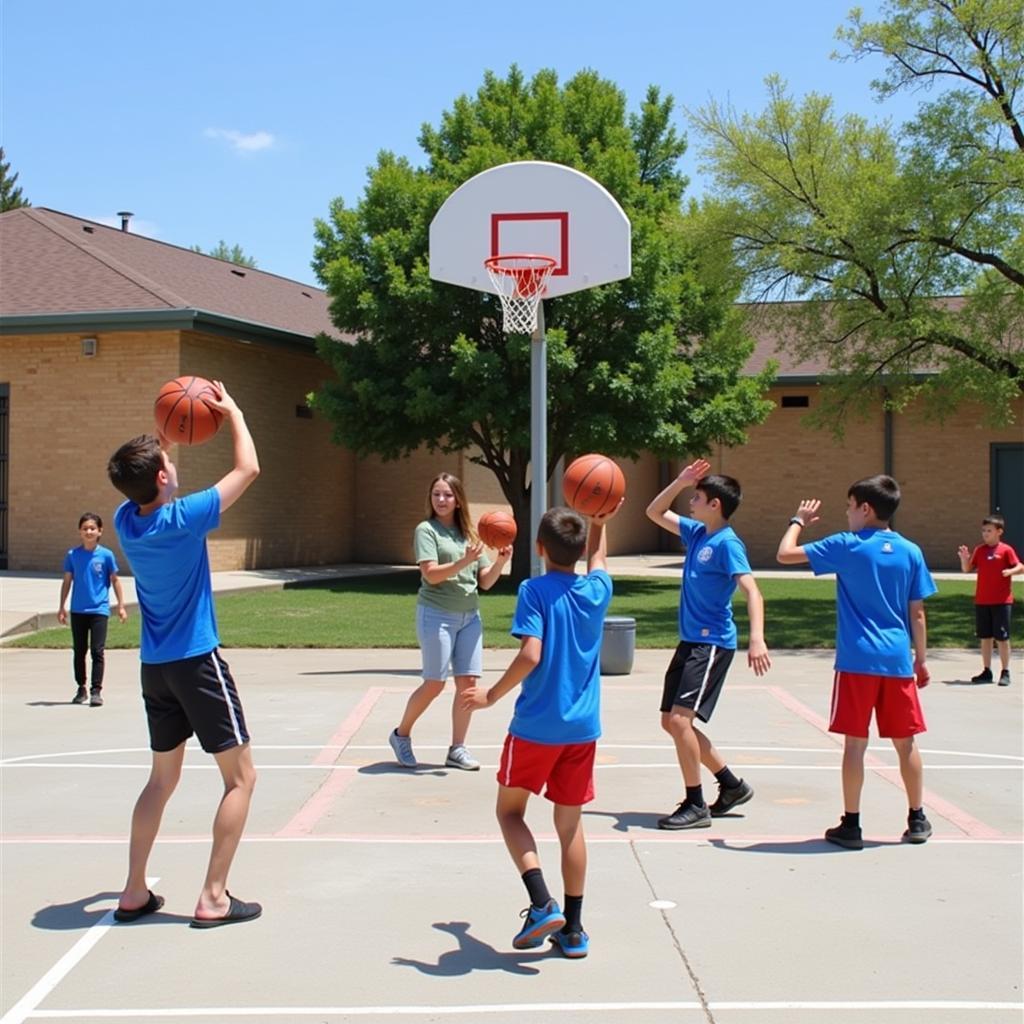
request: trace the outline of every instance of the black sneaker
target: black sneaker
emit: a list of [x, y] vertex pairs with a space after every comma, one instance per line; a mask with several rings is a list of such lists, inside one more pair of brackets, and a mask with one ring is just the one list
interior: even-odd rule
[[104, 702], [101, 691], [102, 690], [93, 688], [90, 693], [89, 705], [93, 707], [102, 706]]
[[688, 804], [684, 803], [679, 804], [677, 808], [673, 813], [658, 820], [658, 828], [669, 830], [679, 830], [695, 828], [705, 828], [711, 826], [711, 812], [707, 805], [700, 805]]
[[925, 816], [918, 818], [908, 818], [908, 826], [902, 837], [906, 842], [913, 844], [921, 844], [926, 842], [932, 835], [932, 826]]
[[720, 788], [718, 798], [711, 804], [709, 809], [712, 817], [717, 817], [728, 813], [731, 809], [747, 802], [754, 796], [754, 789], [747, 783], [742, 778], [735, 787], [727, 788]]
[[998, 686], [1009, 686], [1011, 682], [1009, 670], [1001, 670], [1001, 673], [998, 682]]
[[79, 686], [75, 695], [71, 701], [72, 704], [81, 705], [86, 704], [88, 697], [86, 688], [83, 686]]
[[824, 838], [828, 841], [843, 848], [859, 850], [863, 848], [862, 829], [858, 826], [848, 825], [841, 821], [839, 825], [825, 831]]
[[989, 683], [993, 682], [993, 675], [990, 668], [984, 668], [980, 673], [972, 677], [970, 681], [973, 683]]

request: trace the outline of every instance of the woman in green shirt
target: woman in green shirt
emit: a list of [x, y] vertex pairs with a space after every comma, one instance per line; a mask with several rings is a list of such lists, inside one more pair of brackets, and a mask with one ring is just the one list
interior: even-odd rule
[[423, 658], [422, 683], [410, 697], [401, 721], [388, 739], [400, 765], [412, 768], [418, 766], [411, 744], [411, 729], [419, 717], [443, 690], [449, 673], [454, 674], [456, 687], [452, 710], [452, 741], [445, 762], [446, 766], [466, 770], [479, 770], [479, 763], [464, 746], [471, 713], [462, 706], [461, 691], [475, 685], [482, 672], [482, 625], [479, 613], [479, 589], [491, 589], [512, 554], [512, 546], [500, 549], [493, 564], [484, 553], [484, 546], [477, 533], [461, 481], [453, 475], [443, 471], [431, 482], [426, 501], [426, 519], [417, 526], [414, 535], [415, 558], [422, 573], [417, 605], [417, 633]]

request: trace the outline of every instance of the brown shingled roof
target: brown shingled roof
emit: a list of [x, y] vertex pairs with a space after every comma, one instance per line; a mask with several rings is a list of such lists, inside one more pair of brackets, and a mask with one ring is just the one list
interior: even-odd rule
[[0, 316], [92, 312], [194, 309], [311, 338], [321, 332], [339, 336], [328, 315], [329, 298], [324, 290], [259, 270], [242, 267], [183, 248], [44, 208], [26, 207], [0, 213]]

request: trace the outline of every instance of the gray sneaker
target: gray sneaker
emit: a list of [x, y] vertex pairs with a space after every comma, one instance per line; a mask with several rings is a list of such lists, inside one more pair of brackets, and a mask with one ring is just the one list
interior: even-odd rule
[[413, 768], [417, 767], [417, 761], [413, 751], [410, 736], [400, 736], [395, 729], [389, 736], [389, 742], [396, 759], [401, 766], [409, 768]]
[[480, 769], [480, 763], [471, 754], [465, 746], [460, 744], [449, 748], [445, 763], [447, 767], [456, 768], [467, 771], [476, 771]]
[[998, 682], [998, 686], [1007, 686], [1011, 685], [1011, 679], [1009, 671], [1004, 669], [1001, 672]]

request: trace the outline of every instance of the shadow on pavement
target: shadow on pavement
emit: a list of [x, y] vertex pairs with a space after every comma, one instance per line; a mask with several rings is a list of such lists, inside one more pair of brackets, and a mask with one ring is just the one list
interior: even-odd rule
[[392, 957], [392, 964], [412, 967], [426, 975], [438, 977], [450, 977], [467, 975], [475, 971], [502, 971], [517, 975], [538, 975], [540, 970], [529, 965], [534, 962], [548, 959], [552, 949], [529, 951], [499, 952], [491, 946], [469, 934], [470, 923], [463, 921], [435, 922], [432, 927], [455, 937], [459, 943], [458, 948], [441, 954], [435, 964], [403, 957]]
[[[91, 905], [99, 901], [111, 901], [115, 906], [121, 891], [102, 891], [69, 903], [49, 905], [35, 912], [31, 922], [33, 927], [49, 930], [78, 930], [87, 929], [98, 922], [103, 916], [113, 909], [113, 905], [101, 907], [91, 908]], [[189, 924], [192, 915], [171, 914], [161, 910], [133, 922], [124, 924], [116, 924], [117, 928], [144, 926], [151, 924]]]

